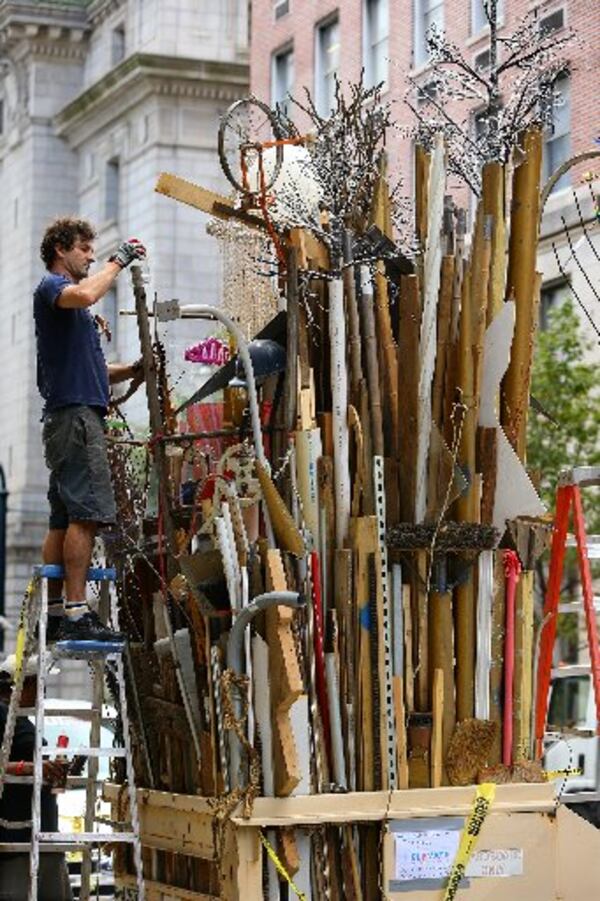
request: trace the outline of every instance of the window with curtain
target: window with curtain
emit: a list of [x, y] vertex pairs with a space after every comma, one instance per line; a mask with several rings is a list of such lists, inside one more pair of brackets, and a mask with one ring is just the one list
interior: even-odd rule
[[[558, 78], [555, 83], [555, 102], [552, 112], [552, 122], [546, 132], [543, 153], [543, 169], [544, 181], [548, 179], [564, 161], [570, 157], [570, 132], [571, 102], [570, 79], [567, 72]], [[570, 182], [568, 171], [557, 183], [553, 190], [559, 190], [567, 186]]]
[[340, 39], [339, 20], [335, 18], [318, 27], [316, 38], [316, 70], [315, 75], [316, 103], [319, 114], [327, 117], [332, 111], [335, 101], [335, 77], [339, 69], [340, 47]]
[[[471, 0], [471, 35], [477, 34], [489, 25], [488, 19], [485, 13], [484, 4], [483, 0]], [[504, 7], [503, 0], [498, 0], [497, 7], [497, 17], [499, 25], [503, 21]]]
[[443, 30], [444, 24], [444, 5], [443, 0], [414, 0], [415, 23], [414, 36], [414, 61], [416, 66], [422, 65], [427, 62], [429, 55], [426, 41], [429, 30], [434, 26], [439, 31]]
[[287, 114], [289, 111], [289, 97], [293, 88], [293, 48], [289, 47], [274, 54], [272, 60], [271, 102], [273, 106], [278, 105]]
[[367, 86], [370, 87], [382, 83], [387, 86], [388, 80], [389, 58], [389, 0], [365, 0], [364, 9], [364, 46], [363, 61]]

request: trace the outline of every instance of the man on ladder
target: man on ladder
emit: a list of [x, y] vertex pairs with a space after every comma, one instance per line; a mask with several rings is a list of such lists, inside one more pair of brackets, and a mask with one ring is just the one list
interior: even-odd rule
[[50, 505], [49, 530], [43, 546], [43, 563], [65, 565], [65, 599], [63, 603], [61, 582], [51, 584], [47, 640], [86, 640], [113, 641], [122, 638], [107, 628], [89, 608], [86, 599], [86, 578], [98, 525], [114, 523], [116, 514], [104, 432], [104, 419], [109, 405], [109, 384], [132, 379], [132, 388], [143, 381], [141, 361], [132, 365], [106, 364], [98, 335], [98, 317], [94, 318], [89, 311], [111, 288], [120, 272], [134, 261], [145, 258], [145, 247], [135, 238], [125, 241], [97, 273], [90, 275], [89, 270], [94, 260], [94, 230], [87, 221], [63, 217], [55, 221], [46, 230], [40, 248], [42, 259], [48, 271], [34, 292], [34, 312], [37, 346], [37, 386], [44, 401], [43, 420], [43, 439], [46, 462], [50, 472], [48, 497]]
[[[0, 804], [0, 844], [26, 843], [31, 841], [32, 787], [29, 783], [21, 785], [12, 782], [6, 785]], [[17, 850], [2, 855], [0, 862], [0, 901], [22, 901], [27, 898], [30, 879], [30, 856], [28, 851]], [[71, 901], [72, 895], [64, 853], [48, 853], [41, 858], [38, 901]], [[36, 743], [35, 727], [26, 716], [19, 716], [16, 721], [9, 762], [6, 768], [7, 775], [13, 777], [33, 777], [34, 753]], [[56, 795], [52, 793], [52, 787], [64, 785], [67, 775], [67, 765], [55, 760], [45, 760], [43, 766], [44, 785], [41, 794], [41, 828], [48, 831], [58, 831], [58, 808]], [[0, 666], [0, 742], [4, 734], [10, 698], [14, 685], [16, 657], [13, 653]], [[32, 657], [26, 662], [25, 676], [21, 696], [21, 706], [35, 709], [37, 689], [37, 658]]]

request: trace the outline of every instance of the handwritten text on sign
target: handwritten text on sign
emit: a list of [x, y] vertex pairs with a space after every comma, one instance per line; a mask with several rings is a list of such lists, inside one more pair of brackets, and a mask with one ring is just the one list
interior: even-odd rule
[[[458, 847], [460, 832], [453, 830], [433, 830], [424, 832], [403, 832], [395, 834], [395, 880], [408, 881], [422, 879], [446, 879], [450, 872]], [[474, 852], [466, 870], [466, 878], [519, 876], [523, 874], [523, 849], [487, 849]]]

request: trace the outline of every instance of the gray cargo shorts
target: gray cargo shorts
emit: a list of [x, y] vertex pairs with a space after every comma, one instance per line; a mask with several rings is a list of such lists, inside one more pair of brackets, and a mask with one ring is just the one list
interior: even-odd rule
[[50, 529], [66, 529], [70, 522], [86, 521], [108, 524], [114, 523], [116, 516], [115, 503], [107, 454], [107, 446], [102, 415], [94, 408], [81, 405], [74, 405], [55, 410], [45, 415], [42, 434], [46, 464], [50, 471], [48, 498], [50, 506]]

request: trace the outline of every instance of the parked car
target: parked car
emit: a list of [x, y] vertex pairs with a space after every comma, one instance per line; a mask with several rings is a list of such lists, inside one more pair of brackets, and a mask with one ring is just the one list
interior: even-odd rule
[[[576, 770], [576, 774], [556, 779], [565, 803], [569, 804], [569, 795], [578, 796], [577, 801], [570, 806], [595, 825], [600, 826], [600, 767], [599, 738], [596, 734], [596, 712], [590, 665], [570, 665], [553, 669], [546, 732], [544, 742], [544, 768], [548, 771]], [[585, 797], [586, 793], [590, 795], [589, 801]]]

